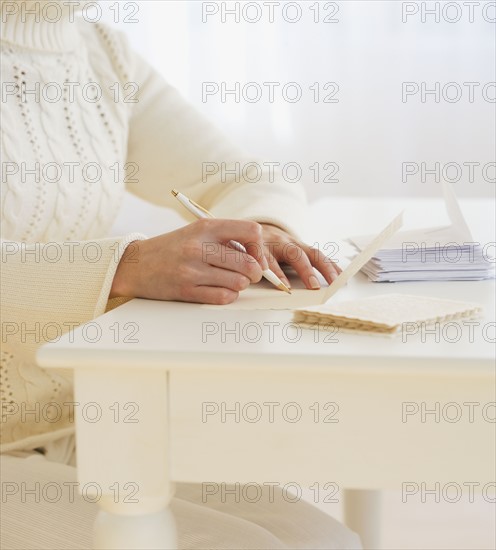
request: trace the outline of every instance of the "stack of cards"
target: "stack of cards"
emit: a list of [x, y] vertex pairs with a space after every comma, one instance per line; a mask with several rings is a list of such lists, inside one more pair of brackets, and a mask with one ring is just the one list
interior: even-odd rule
[[[451, 222], [450, 226], [399, 232], [387, 241], [386, 246], [375, 252], [373, 257], [362, 267], [362, 271], [374, 282], [427, 281], [482, 280], [494, 277], [494, 243], [475, 243], [463, 216], [451, 186], [445, 183], [444, 190], [446, 208]], [[364, 249], [370, 241], [370, 237], [360, 236], [349, 239], [358, 250]]]

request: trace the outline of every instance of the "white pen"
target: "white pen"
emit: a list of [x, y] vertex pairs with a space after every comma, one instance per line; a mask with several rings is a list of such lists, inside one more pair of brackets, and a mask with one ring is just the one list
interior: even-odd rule
[[[187, 210], [198, 218], [216, 218], [211, 213], [181, 193], [174, 189], [171, 192]], [[291, 294], [289, 289], [279, 278], [274, 272], [269, 269], [267, 269], [262, 272], [265, 279], [266, 279], [279, 289]], [[247, 253], [246, 248], [241, 244], [232, 240], [227, 244], [242, 253]]]

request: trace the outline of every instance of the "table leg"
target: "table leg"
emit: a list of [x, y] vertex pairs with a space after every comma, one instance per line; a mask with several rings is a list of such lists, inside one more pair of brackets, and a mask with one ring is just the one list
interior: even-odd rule
[[344, 512], [345, 524], [360, 535], [364, 549], [367, 550], [379, 550], [381, 547], [381, 513], [382, 495], [380, 490], [364, 490], [346, 489], [344, 492]]
[[95, 522], [94, 529], [93, 545], [95, 549], [114, 550], [134, 550], [138, 549], [155, 550], [175, 550], [177, 546], [177, 537], [174, 516], [167, 506], [161, 511], [154, 514], [149, 514], [130, 516], [115, 514], [100, 510]]
[[168, 373], [161, 370], [143, 369], [137, 365], [136, 369], [120, 370], [104, 367], [100, 369], [76, 369], [74, 382], [78, 481], [80, 491], [85, 499], [98, 503], [100, 508], [94, 527], [94, 548], [100, 550], [175, 550], [178, 546], [174, 519], [169, 507], [173, 491], [169, 474], [168, 447], [169, 443], [168, 384]]

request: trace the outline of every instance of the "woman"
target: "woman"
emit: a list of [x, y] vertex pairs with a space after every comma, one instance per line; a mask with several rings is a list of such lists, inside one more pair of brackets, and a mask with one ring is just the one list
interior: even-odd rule
[[[2, 375], [2, 441], [3, 465], [13, 478], [57, 476], [73, 479], [73, 461], [73, 427], [69, 414], [53, 422], [30, 412], [51, 403], [71, 402], [71, 377], [38, 369], [33, 358], [37, 347], [50, 337], [50, 326], [66, 330], [91, 319], [132, 297], [220, 304], [232, 302], [252, 282], [259, 281], [266, 264], [286, 282], [279, 263], [290, 262], [309, 289], [320, 287], [313, 270], [315, 266], [330, 284], [339, 271], [318, 252], [297, 240], [305, 194], [299, 185], [286, 186], [266, 175], [256, 183], [218, 173], [203, 177], [202, 164], [208, 162], [229, 167], [250, 162], [182, 99], [145, 61], [131, 51], [123, 36], [101, 25], [85, 22], [68, 2], [1, 1], [2, 13]], [[268, 510], [240, 505], [215, 507], [215, 502], [201, 505], [201, 496], [194, 486], [179, 485], [174, 503], [182, 548], [291, 548], [359, 548], [357, 537], [329, 517], [304, 504], [285, 506], [281, 498]], [[107, 239], [125, 189], [149, 201], [181, 210], [168, 191], [174, 186], [212, 211], [220, 219], [196, 222], [174, 232], [150, 239], [138, 233]], [[77, 499], [69, 509], [62, 501], [59, 514], [74, 513], [67, 521], [83, 521], [84, 503]], [[245, 243], [251, 255], [224, 254], [230, 238]], [[290, 242], [302, 252], [284, 259], [283, 251]], [[202, 249], [204, 242], [218, 245], [205, 262]], [[42, 515], [51, 516], [44, 506], [37, 507], [33, 522]], [[73, 544], [81, 549], [86, 543], [82, 534]], [[25, 519], [34, 512], [26, 505], [22, 509]]]

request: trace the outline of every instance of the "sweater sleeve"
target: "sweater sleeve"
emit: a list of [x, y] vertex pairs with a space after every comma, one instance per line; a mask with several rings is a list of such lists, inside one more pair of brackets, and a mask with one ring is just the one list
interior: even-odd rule
[[133, 105], [130, 121], [128, 149], [128, 161], [136, 163], [139, 169], [136, 182], [127, 186], [131, 192], [151, 202], [175, 209], [188, 220], [192, 219], [171, 195], [170, 190], [176, 188], [211, 211], [217, 217], [236, 219], [246, 219], [275, 224], [295, 235], [299, 235], [306, 221], [306, 197], [302, 183], [291, 183], [283, 181], [279, 173], [264, 164], [261, 160], [252, 158], [235, 146], [210, 122], [191, 105], [138, 55], [129, 51], [128, 57], [133, 60], [135, 82], [139, 87], [137, 102]]
[[1, 240], [1, 252], [0, 277], [2, 301], [1, 315], [2, 349], [13, 350], [26, 361], [34, 361], [36, 349], [42, 344], [57, 337], [78, 325], [102, 314], [108, 307], [108, 300], [115, 272], [124, 251], [131, 242], [145, 238], [139, 234], [131, 234], [121, 238], [89, 241], [38, 243], [28, 244], [5, 240]]

